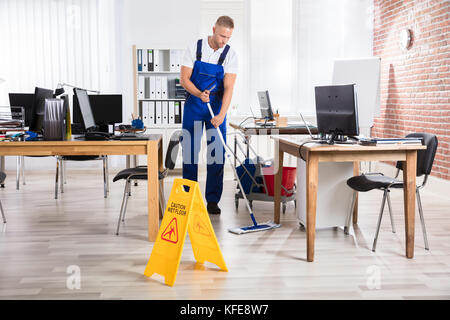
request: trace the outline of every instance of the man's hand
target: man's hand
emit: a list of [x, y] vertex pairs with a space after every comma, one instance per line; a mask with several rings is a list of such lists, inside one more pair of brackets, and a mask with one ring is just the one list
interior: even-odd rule
[[210, 91], [208, 90], [206, 90], [202, 92], [201, 93], [198, 97], [205, 103], [207, 103], [211, 100], [209, 99]]
[[225, 114], [219, 113], [219, 114], [212, 118], [211, 121], [212, 125], [216, 128], [220, 126], [223, 122], [225, 117]]

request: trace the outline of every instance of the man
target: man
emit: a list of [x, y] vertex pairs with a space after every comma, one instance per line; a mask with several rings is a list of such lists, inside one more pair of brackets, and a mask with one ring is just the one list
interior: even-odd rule
[[[213, 27], [213, 34], [204, 39], [199, 40], [186, 50], [181, 67], [180, 82], [189, 95], [185, 102], [182, 125], [183, 131], [183, 178], [197, 181], [198, 165], [198, 156], [203, 128], [205, 124], [207, 136], [207, 152], [208, 156], [206, 190], [205, 195], [207, 202], [207, 209], [210, 214], [220, 214], [221, 210], [218, 206], [222, 193], [223, 187], [224, 149], [216, 130], [219, 129], [226, 141], [226, 116], [231, 100], [238, 67], [237, 56], [227, 43], [231, 37], [234, 29], [234, 22], [229, 16], [220, 16]], [[214, 115], [212, 119], [206, 103], [210, 102]]]

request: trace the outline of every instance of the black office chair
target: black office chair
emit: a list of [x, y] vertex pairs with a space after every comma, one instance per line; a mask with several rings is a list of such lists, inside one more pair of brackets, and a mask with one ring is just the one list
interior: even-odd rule
[[66, 183], [65, 174], [65, 161], [82, 161], [103, 160], [103, 169], [104, 191], [104, 198], [108, 198], [107, 197], [109, 190], [109, 182], [108, 163], [108, 159], [107, 155], [83, 155], [79, 156], [75, 155], [73, 156], [57, 156], [55, 183], [55, 199], [58, 199], [58, 183], [60, 178], [60, 185], [61, 193], [64, 193], [64, 189], [63, 185]]
[[[395, 233], [395, 228], [393, 223], [391, 206], [389, 193], [391, 188], [404, 188], [403, 181], [396, 179], [402, 169], [402, 162], [398, 161], [396, 166], [397, 172], [395, 178], [385, 176], [381, 173], [368, 173], [353, 177], [347, 180], [347, 185], [354, 190], [354, 194], [351, 209], [347, 221], [344, 233], [348, 234], [354, 203], [356, 196], [356, 192], [366, 192], [375, 189], [381, 190], [384, 192], [375, 236], [372, 248], [372, 251], [375, 252], [379, 232], [386, 199], [388, 200], [389, 211], [391, 216], [392, 231]], [[427, 150], [419, 150], [417, 153], [417, 165], [416, 176], [420, 176], [424, 175], [424, 179], [421, 185], [416, 186], [416, 194], [425, 245], [425, 249], [429, 250], [428, 243], [419, 190], [425, 186], [429, 175], [431, 171], [437, 149], [438, 141], [435, 135], [424, 133], [411, 133], [405, 137], [416, 137], [422, 139], [422, 144], [427, 146]]]
[[[3, 223], [7, 223], [4, 211], [2, 206], [1, 199], [0, 202], [0, 210], [2, 215], [3, 221]], [[0, 171], [0, 181], [4, 181], [6, 177], [6, 174], [4, 172]]]
[[[120, 211], [116, 234], [119, 235], [120, 221], [124, 222], [127, 205], [131, 190], [131, 180], [148, 180], [147, 171], [147, 166], [137, 166], [139, 167], [125, 169], [121, 171], [113, 178], [113, 183], [124, 178], [126, 181], [124, 189], [123, 199]], [[176, 130], [171, 136], [167, 150], [165, 160], [165, 169], [159, 172], [159, 205], [162, 213], [165, 211], [165, 202], [162, 185], [164, 179], [167, 175], [169, 170], [173, 170], [175, 167], [177, 157], [179, 149], [180, 139], [182, 134], [182, 130]]]

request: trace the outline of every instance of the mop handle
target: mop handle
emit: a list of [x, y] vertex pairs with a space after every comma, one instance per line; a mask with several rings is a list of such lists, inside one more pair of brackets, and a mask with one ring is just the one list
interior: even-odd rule
[[[253, 223], [256, 227], [257, 225], [256, 219], [255, 219], [251, 208], [250, 207], [249, 203], [244, 190], [242, 186], [241, 182], [233, 165], [230, 160], [230, 164], [233, 170], [235, 177], [238, 182], [241, 192], [244, 198]], [[228, 148], [227, 157], [230, 157], [229, 152], [231, 152], [240, 163], [242, 166], [243, 164], [242, 163], [237, 157], [230, 149], [230, 147], [226, 144], [222, 134], [218, 127], [216, 128], [222, 143], [226, 151]], [[211, 107], [210, 103], [208, 101], [207, 105], [212, 118], [214, 118], [214, 114]]]

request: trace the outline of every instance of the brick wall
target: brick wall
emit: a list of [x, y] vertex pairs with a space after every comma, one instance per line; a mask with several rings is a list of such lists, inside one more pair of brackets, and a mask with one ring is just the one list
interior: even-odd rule
[[[450, 45], [450, 25], [449, 20], [450, 0], [435, 1], [427, 0], [420, 1], [374, 0], [374, 56], [381, 57], [381, 116], [375, 119], [375, 124], [372, 130], [372, 136], [383, 137], [402, 137], [411, 132], [425, 132], [437, 135], [439, 143], [433, 168], [432, 175], [445, 179], [450, 180]], [[399, 32], [406, 28], [412, 30], [412, 43], [409, 50], [401, 50], [399, 43]]]

